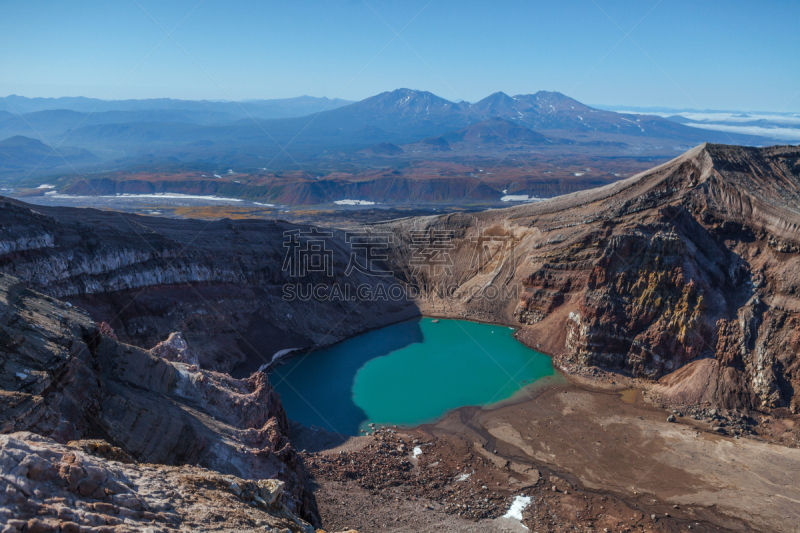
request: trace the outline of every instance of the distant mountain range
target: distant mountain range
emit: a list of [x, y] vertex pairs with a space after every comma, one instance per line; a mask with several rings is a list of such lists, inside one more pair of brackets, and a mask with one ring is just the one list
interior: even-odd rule
[[[557, 92], [540, 91], [534, 94], [509, 96], [499, 91], [476, 103], [452, 102], [425, 91], [398, 89], [355, 102], [308, 97], [244, 102], [185, 101], [169, 99], [106, 101], [84, 98], [27, 98], [12, 95], [0, 100], [0, 131], [0, 139], [16, 136], [42, 138], [54, 146], [61, 143], [94, 153], [106, 169], [153, 163], [236, 165], [247, 168], [291, 166], [299, 159], [318, 158], [334, 152], [344, 158], [375, 145], [374, 153], [399, 152], [387, 147], [421, 142], [438, 150], [447, 150], [449, 144], [462, 142], [477, 146], [527, 145], [531, 146], [574, 145], [576, 150], [594, 145], [627, 147], [632, 152], [653, 141], [671, 154], [702, 142], [776, 144], [769, 138], [697, 129], [660, 116], [620, 113], [592, 108]], [[15, 169], [41, 167], [35, 155], [26, 161], [22, 151], [16, 156]], [[86, 157], [81, 166], [97, 164]]]
[[56, 153], [52, 148], [38, 140], [20, 136], [16, 136], [0, 141], [0, 172], [22, 171], [31, 169], [31, 164], [37, 164], [40, 170], [51, 170], [59, 168], [71, 169], [72, 166], [82, 166], [99, 162], [99, 158], [87, 150], [70, 147], [60, 147]]
[[461, 130], [441, 136], [449, 142], [470, 142], [484, 144], [512, 144], [517, 143], [531, 145], [540, 145], [554, 142], [542, 135], [508, 120], [497, 116], [469, 126]]
[[39, 111], [68, 110], [86, 113], [104, 113], [112, 111], [125, 112], [154, 112], [158, 115], [168, 117], [170, 112], [194, 122], [198, 120], [215, 122], [250, 117], [263, 119], [297, 117], [349, 105], [352, 101], [304, 96], [282, 99], [237, 101], [181, 100], [167, 98], [132, 100], [107, 100], [79, 97], [43, 98], [30, 98], [12, 95], [0, 99], [0, 109], [13, 114], [25, 114]]

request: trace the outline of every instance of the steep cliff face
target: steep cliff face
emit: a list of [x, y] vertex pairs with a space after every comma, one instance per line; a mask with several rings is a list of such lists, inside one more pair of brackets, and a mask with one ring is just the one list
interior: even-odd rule
[[[617, 184], [511, 209], [389, 223], [385, 225], [404, 235], [413, 228], [449, 237], [447, 250], [452, 264], [448, 272], [403, 268], [412, 239], [401, 239], [393, 258], [402, 279], [420, 288], [423, 311], [522, 325], [519, 338], [578, 367], [599, 366], [654, 380], [665, 376], [661, 393], [688, 402], [708, 401], [731, 407], [787, 407], [800, 411], [800, 358], [798, 348], [800, 313], [800, 149], [795, 147], [750, 148], [703, 145], [666, 164]], [[703, 372], [678, 371], [691, 361], [702, 361]]]
[[304, 484], [304, 474], [296, 453], [287, 440], [288, 423], [279, 398], [262, 372], [240, 380], [184, 363], [167, 361], [145, 350], [118, 342], [104, 333], [84, 311], [25, 288], [19, 280], [0, 273], [0, 432], [30, 431], [61, 443], [88, 438], [104, 439], [140, 462], [174, 465], [190, 464], [247, 479], [280, 479], [286, 483], [285, 502], [289, 509], [313, 521], [317, 515], [314, 500]]
[[[0, 269], [20, 277], [32, 287], [83, 306], [98, 320], [108, 321], [121, 341], [149, 348], [181, 331], [203, 369], [230, 370], [240, 363], [253, 371], [280, 350], [326, 344], [421, 312], [522, 326], [519, 339], [575, 368], [597, 366], [661, 382], [661, 393], [676, 400], [733, 406], [800, 409], [800, 336], [796, 330], [800, 319], [800, 149], [792, 147], [751, 148], [703, 144], [676, 159], [625, 181], [532, 204], [482, 213], [410, 218], [374, 225], [369, 229], [392, 234], [388, 263], [391, 277], [373, 277], [348, 268], [355, 251], [344, 234], [335, 230], [328, 241], [334, 266], [331, 275], [315, 272], [299, 281], [286, 271], [286, 232], [311, 230], [282, 222], [165, 220], [89, 210], [32, 208], [5, 200], [2, 213]], [[284, 284], [297, 282], [383, 289], [398, 283], [412, 288], [416, 301], [373, 298], [282, 297]]]
[[[390, 282], [355, 270], [344, 276], [354, 250], [341, 232], [319, 231], [323, 236], [314, 236], [313, 229], [278, 221], [220, 221], [170, 220], [85, 209], [35, 208], [10, 200], [0, 200], [0, 271], [16, 276], [35, 289], [54, 297], [65, 299], [88, 310], [96, 320], [108, 322], [122, 341], [149, 349], [179, 330], [196, 354], [202, 368], [229, 372], [239, 364], [241, 376], [269, 361], [274, 353], [287, 348], [302, 348], [332, 343], [359, 332], [417, 314], [414, 306], [404, 302], [357, 301], [341, 298], [319, 305], [316, 298], [307, 296], [309, 285], [348, 285], [354, 295], [358, 286], [374, 287]], [[287, 264], [294, 238], [305, 248], [315, 239], [322, 243], [324, 257], [333, 265], [330, 271], [311, 270], [302, 275]], [[286, 283], [304, 288], [287, 296], [283, 289]]]

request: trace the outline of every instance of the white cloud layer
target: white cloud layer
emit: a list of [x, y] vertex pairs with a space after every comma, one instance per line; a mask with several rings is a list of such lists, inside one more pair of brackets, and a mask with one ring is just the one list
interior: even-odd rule
[[755, 126], [743, 126], [719, 124], [686, 123], [687, 126], [703, 129], [741, 134], [764, 137], [785, 141], [796, 141], [800, 142], [800, 128], [774, 128]]

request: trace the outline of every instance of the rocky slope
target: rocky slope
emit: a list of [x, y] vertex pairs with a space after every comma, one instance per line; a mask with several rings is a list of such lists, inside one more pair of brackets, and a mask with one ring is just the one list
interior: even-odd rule
[[436, 243], [435, 232], [449, 237], [437, 240], [451, 260], [449, 272], [409, 267], [407, 250], [415, 245], [409, 238], [399, 240], [392, 260], [399, 278], [421, 288], [423, 312], [521, 325], [520, 339], [559, 358], [565, 368], [579, 369], [596, 366], [659, 382], [658, 390], [667, 398], [686, 403], [709, 402], [728, 407], [800, 409], [800, 397], [795, 392], [800, 383], [800, 302], [798, 298], [800, 261], [800, 147], [748, 148], [706, 144], [647, 172], [609, 186], [510, 209], [385, 223], [399, 235], [408, 235], [412, 227], [429, 233], [429, 245]]
[[[0, 205], [0, 270], [17, 277], [30, 287], [53, 297], [64, 299], [89, 311], [98, 322], [108, 322], [121, 341], [149, 348], [166, 339], [172, 332], [181, 332], [194, 351], [203, 369], [229, 371], [241, 364], [238, 375], [244, 375], [266, 363], [280, 350], [332, 343], [371, 328], [415, 315], [418, 310], [411, 304], [338, 299], [321, 305], [313, 298], [284, 298], [284, 285], [337, 284], [354, 287], [386, 285], [387, 281], [355, 271], [344, 277], [353, 250], [341, 232], [315, 236], [310, 228], [277, 221], [250, 220], [205, 222], [192, 220], [171, 220], [86, 209], [36, 208], [11, 200], [1, 200]], [[332, 265], [331, 271], [292, 272], [286, 253], [308, 248], [315, 241], [324, 241], [324, 254]], [[299, 246], [290, 249], [294, 237]]]
[[[28, 289], [17, 279], [0, 273], [0, 433], [29, 431], [61, 443], [82, 439], [104, 439], [137, 461], [167, 465], [198, 465], [217, 472], [247, 479], [278, 479], [286, 483], [285, 505], [292, 511], [312, 521], [317, 516], [314, 500], [304, 483], [304, 472], [296, 453], [286, 438], [289, 425], [278, 395], [273, 390], [265, 374], [258, 372], [242, 381], [183, 362], [171, 362], [145, 350], [117, 342], [107, 324], [99, 326], [83, 311]], [[83, 496], [94, 495], [97, 489], [88, 486], [80, 491]]]
[[[304, 482], [302, 459], [287, 440], [288, 424], [280, 401], [262, 372], [250, 373], [280, 350], [328, 343], [420, 312], [520, 326], [519, 339], [556, 357], [557, 365], [569, 372], [587, 373], [597, 367], [643, 379], [655, 395], [673, 402], [796, 413], [800, 407], [800, 301], [798, 295], [800, 264], [800, 147], [776, 147], [761, 149], [703, 145], [666, 164], [610, 186], [509, 209], [397, 220], [371, 226], [372, 232], [391, 232], [389, 259], [377, 264], [394, 275], [380, 278], [347, 270], [353, 249], [343, 231], [324, 238], [333, 265], [330, 272], [312, 272], [298, 280], [285, 268], [286, 232], [308, 232], [312, 229], [283, 222], [167, 220], [91, 210], [36, 208], [4, 199], [0, 213], [0, 271], [0, 325], [0, 474], [10, 487], [0, 497], [0, 513], [12, 531], [75, 531], [87, 527], [196, 529], [211, 522], [236, 530], [267, 526], [307, 532], [318, 519], [314, 500]], [[372, 292], [402, 283], [420, 294], [414, 302], [369, 298], [334, 300], [319, 297], [284, 299], [283, 284], [303, 282], [364, 286]], [[242, 379], [214, 371], [235, 368]], [[314, 244], [313, 231], [300, 244]]]
[[[281, 222], [249, 221], [178, 221], [85, 210], [28, 207], [18, 202], [4, 201], [0, 234], [0, 268], [22, 279], [32, 287], [84, 306], [98, 321], [107, 320], [122, 341], [149, 348], [178, 331], [193, 348], [201, 367], [226, 371], [246, 360], [239, 369], [255, 370], [279, 350], [327, 343], [420, 312], [522, 325], [520, 339], [559, 358], [563, 366], [578, 369], [597, 366], [659, 382], [664, 397], [690, 403], [709, 402], [728, 407], [797, 408], [800, 302], [797, 297], [800, 209], [798, 147], [750, 148], [703, 144], [675, 160], [618, 183], [533, 204], [475, 214], [405, 219], [373, 226], [371, 230], [393, 232], [391, 263], [395, 278], [378, 278], [346, 271], [352, 249], [340, 231], [326, 241], [333, 255], [335, 282], [373, 287], [401, 282], [419, 289], [422, 298], [414, 302], [282, 298], [282, 284], [295, 281], [284, 270], [286, 230], [309, 230]], [[450, 263], [447, 268], [421, 268], [434, 254]], [[302, 281], [331, 283], [330, 277], [316, 273]], [[432, 249], [423, 251], [420, 230]], [[444, 232], [438, 242], [431, 230]]]
[[78, 533], [84, 531], [104, 531], [117, 533], [214, 530], [223, 531], [272, 531], [312, 533], [318, 530], [289, 511], [282, 500], [284, 483], [273, 479], [251, 481], [192, 466], [177, 467], [152, 464], [136, 464], [119, 449], [97, 440], [74, 441], [64, 445], [30, 432], [19, 432], [0, 436], [0, 474], [7, 485], [0, 497], [0, 518], [4, 532]]

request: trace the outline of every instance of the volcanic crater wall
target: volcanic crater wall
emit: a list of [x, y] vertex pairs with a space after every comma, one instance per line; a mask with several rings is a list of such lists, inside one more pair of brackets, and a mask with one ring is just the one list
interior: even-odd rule
[[[729, 406], [798, 409], [800, 322], [800, 180], [797, 147], [747, 148], [703, 144], [671, 162], [612, 185], [513, 208], [476, 213], [409, 218], [372, 225], [368, 230], [393, 232], [388, 262], [393, 278], [379, 278], [345, 270], [351, 251], [342, 232], [334, 231], [329, 242], [334, 256], [333, 282], [355, 285], [404, 284], [420, 296], [414, 301], [373, 301], [285, 300], [281, 287], [293, 281], [284, 268], [286, 232], [308, 230], [282, 222], [169, 220], [74, 209], [34, 208], [5, 200], [0, 240], [8, 251], [0, 256], [0, 268], [39, 290], [84, 306], [97, 318], [106, 317], [121, 340], [149, 348], [178, 330], [197, 351], [201, 367], [227, 371], [248, 364], [253, 371], [279, 350], [327, 344], [378, 326], [423, 313], [521, 326], [519, 339], [558, 358], [564, 368], [598, 366], [663, 383], [663, 394], [690, 403], [706, 401]], [[333, 281], [318, 273], [303, 280], [312, 283]], [[447, 263], [424, 264], [435, 255]]]
[[163, 219], [84, 209], [32, 207], [12, 200], [2, 200], [0, 243], [7, 243], [5, 253], [0, 255], [0, 270], [17, 277], [35, 289], [86, 308], [98, 322], [108, 322], [121, 340], [148, 349], [178, 330], [195, 349], [203, 368], [228, 371], [241, 364], [239, 375], [246, 375], [271, 359], [280, 350], [329, 344], [367, 330], [419, 314], [413, 303], [336, 300], [321, 303], [315, 299], [287, 298], [283, 288], [287, 284], [315, 285], [336, 283], [352, 287], [384, 285], [390, 282], [355, 271], [344, 276], [352, 251], [341, 232], [325, 232], [326, 249], [333, 267], [330, 272], [308, 271], [295, 276], [286, 266], [289, 240], [294, 231], [302, 239], [314, 238], [310, 228], [282, 222], [253, 220], [208, 222]]
[[[560, 358], [565, 366], [596, 366], [662, 382], [661, 393], [686, 403], [708, 402], [731, 407], [800, 409], [800, 357], [798, 351], [800, 312], [800, 234], [800, 182], [797, 147], [747, 148], [703, 144], [675, 160], [620, 183], [529, 205], [468, 215], [451, 215], [386, 223], [401, 235], [413, 229], [452, 235], [452, 269], [437, 275], [404, 267], [409, 240], [401, 241], [393, 259], [402, 279], [421, 288], [423, 312], [521, 325], [520, 340]], [[505, 288], [505, 294], [520, 293], [514, 301], [456, 297], [472, 286]], [[506, 238], [513, 242], [513, 252], [496, 243]], [[494, 248], [482, 245], [494, 235]], [[476, 247], [489, 251], [476, 256]], [[691, 361], [692, 371], [682, 370]]]

